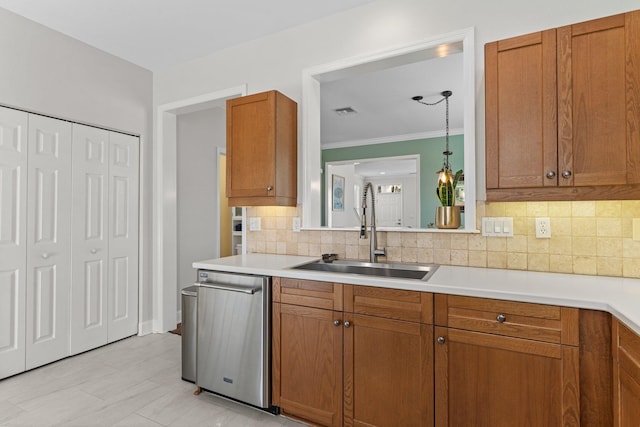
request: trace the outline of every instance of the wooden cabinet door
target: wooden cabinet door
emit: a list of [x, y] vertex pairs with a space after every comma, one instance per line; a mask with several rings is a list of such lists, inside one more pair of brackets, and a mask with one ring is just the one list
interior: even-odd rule
[[433, 327], [430, 325], [345, 313], [345, 319], [351, 325], [344, 328], [344, 422], [345, 426], [432, 426], [434, 418], [433, 407]]
[[488, 189], [557, 186], [556, 164], [557, 150], [556, 79], [556, 30], [549, 30], [487, 44], [485, 48], [486, 110], [486, 176]]
[[242, 197], [269, 196], [274, 194], [275, 179], [275, 94], [273, 91], [227, 100], [227, 197]]
[[286, 304], [273, 303], [273, 327], [272, 331], [273, 349], [273, 363], [272, 398], [273, 404], [280, 407], [283, 413], [288, 414], [326, 426], [342, 426], [342, 374], [343, 332], [341, 312]]
[[614, 385], [614, 426], [619, 427], [638, 427], [640, 423], [640, 337], [617, 320], [613, 321]]
[[435, 327], [435, 385], [436, 425], [441, 427], [450, 426], [503, 426], [508, 427], [516, 425], [539, 426], [577, 426], [580, 422], [579, 399], [579, 348], [516, 338], [439, 327]]
[[568, 186], [622, 185], [640, 183], [640, 132], [639, 128], [640, 88], [637, 83], [640, 79], [640, 10], [564, 27], [558, 29], [558, 53], [559, 185]]

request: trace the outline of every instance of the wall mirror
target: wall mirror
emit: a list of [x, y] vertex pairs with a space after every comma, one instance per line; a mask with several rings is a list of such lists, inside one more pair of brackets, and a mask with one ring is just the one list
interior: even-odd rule
[[[445, 103], [434, 106], [421, 105], [410, 99], [416, 95], [424, 96], [424, 101], [433, 102], [441, 98], [440, 91], [453, 90], [450, 100], [450, 147], [454, 154], [449, 158], [454, 170], [464, 169], [465, 203], [464, 225], [459, 231], [475, 231], [475, 130], [474, 53], [473, 28], [399, 48], [303, 70], [303, 186], [302, 191], [304, 228], [349, 228], [358, 226], [359, 190], [364, 182], [370, 181], [375, 184], [377, 200], [376, 218], [379, 228], [394, 230], [428, 229], [433, 226], [433, 219], [438, 202], [435, 196], [437, 181], [436, 171], [442, 166], [444, 146]], [[334, 202], [334, 177], [338, 177], [338, 192], [343, 194]]]

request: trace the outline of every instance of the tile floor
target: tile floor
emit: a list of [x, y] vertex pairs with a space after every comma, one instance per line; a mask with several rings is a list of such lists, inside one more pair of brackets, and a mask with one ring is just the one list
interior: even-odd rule
[[167, 333], [134, 337], [0, 381], [0, 426], [27, 426], [31, 427], [48, 426], [181, 426], [252, 427], [256, 426], [277, 427], [302, 427], [299, 423], [223, 399], [209, 393], [194, 396], [195, 385], [181, 380], [180, 336]]

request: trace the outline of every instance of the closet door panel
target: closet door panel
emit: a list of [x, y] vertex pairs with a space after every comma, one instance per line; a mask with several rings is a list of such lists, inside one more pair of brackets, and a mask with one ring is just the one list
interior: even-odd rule
[[21, 372], [25, 370], [25, 302], [26, 268], [26, 219], [27, 131], [28, 117], [27, 113], [0, 107], [0, 315], [0, 379]]
[[108, 341], [112, 342], [137, 333], [138, 327], [138, 243], [139, 141], [137, 137], [116, 133], [110, 133], [109, 176], [109, 244]]
[[72, 259], [71, 336], [71, 355], [98, 347], [107, 343], [107, 317], [108, 213], [108, 155], [109, 131], [74, 123], [73, 128], [73, 164], [72, 168], [73, 182]]
[[71, 181], [71, 124], [61, 120], [29, 114], [28, 208], [27, 213], [27, 263], [29, 267], [26, 279], [26, 368], [30, 369], [69, 355], [69, 299], [71, 275], [70, 271]]

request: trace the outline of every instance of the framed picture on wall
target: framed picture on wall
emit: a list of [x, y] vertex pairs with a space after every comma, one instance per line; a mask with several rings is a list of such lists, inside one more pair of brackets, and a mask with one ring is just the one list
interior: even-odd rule
[[345, 178], [341, 176], [333, 174], [332, 177], [332, 211], [344, 211], [344, 194]]

